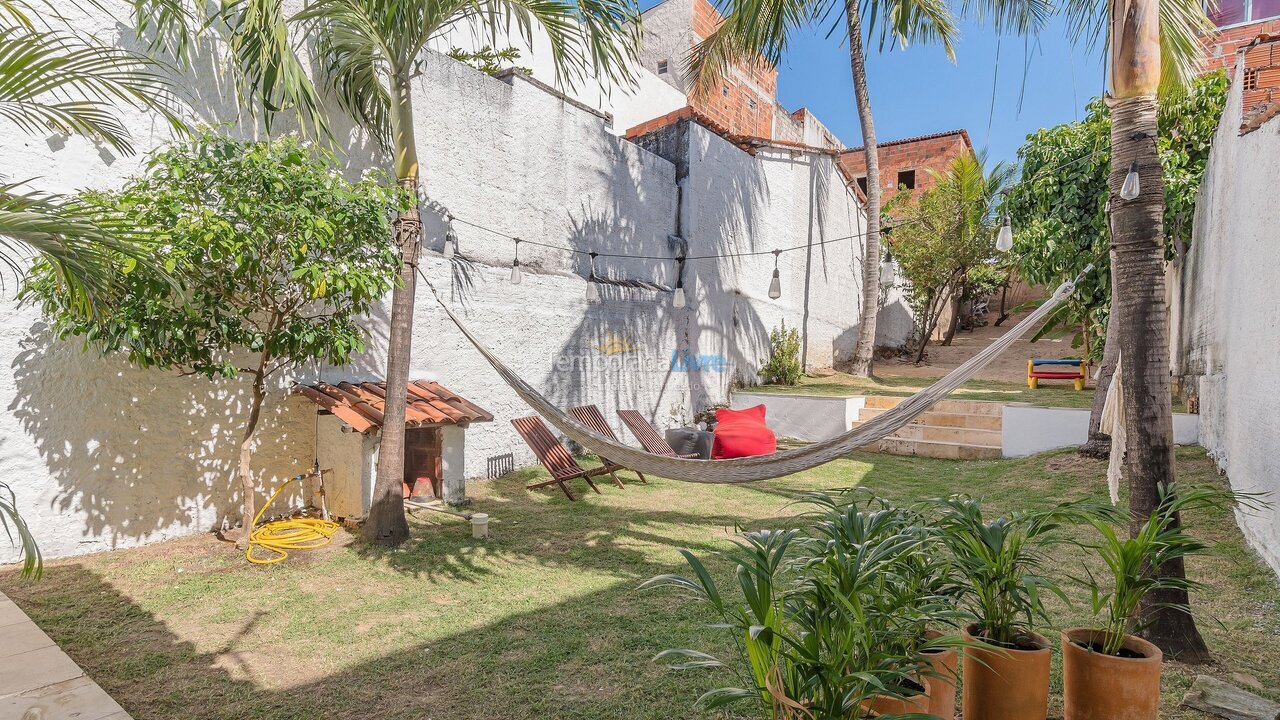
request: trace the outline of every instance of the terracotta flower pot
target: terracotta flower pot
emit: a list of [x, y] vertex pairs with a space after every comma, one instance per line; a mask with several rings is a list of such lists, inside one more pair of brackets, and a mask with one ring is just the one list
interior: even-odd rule
[[871, 717], [876, 717], [882, 715], [919, 714], [930, 712], [930, 697], [931, 679], [920, 679], [919, 683], [923, 688], [922, 692], [916, 695], [905, 698], [899, 698], [887, 696], [876, 696], [862, 703], [862, 708]]
[[1106, 655], [1091, 648], [1101, 646], [1105, 633], [1101, 630], [1085, 628], [1071, 628], [1062, 632], [1064, 703], [1064, 720], [1157, 720], [1159, 711], [1162, 652], [1152, 643], [1134, 636], [1126, 636], [1122, 648], [1131, 657]]
[[[990, 645], [965, 649], [962, 662], [962, 711], [965, 720], [1045, 720], [1048, 710], [1049, 682], [1052, 651], [1049, 642], [1040, 635], [1031, 633], [1031, 637], [1043, 647], [1033, 650], [1011, 649]], [[966, 640], [982, 643], [974, 634], [978, 629], [975, 624], [965, 628], [963, 635]]]
[[928, 713], [944, 720], [952, 720], [955, 716], [955, 704], [957, 673], [957, 667], [959, 663], [959, 654], [954, 648], [926, 653], [925, 657], [931, 667], [932, 673], [927, 679]]

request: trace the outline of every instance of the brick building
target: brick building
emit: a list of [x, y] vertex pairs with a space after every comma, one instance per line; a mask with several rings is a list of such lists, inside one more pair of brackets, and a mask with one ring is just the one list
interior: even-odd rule
[[706, 93], [697, 94], [686, 76], [689, 55], [694, 46], [714, 32], [723, 19], [708, 0], [665, 0], [642, 14], [645, 34], [640, 60], [643, 67], [686, 95], [688, 107], [671, 114], [672, 118], [659, 118], [627, 130], [627, 136], [635, 136], [680, 117], [695, 117], [726, 135], [776, 141], [832, 150], [844, 147], [838, 138], [804, 108], [791, 112], [777, 100], [777, 69], [765, 62], [741, 63], [729, 69], [718, 88]]
[[1280, 35], [1280, 0], [1218, 0], [1217, 7], [1209, 11], [1209, 17], [1219, 29], [1217, 33], [1204, 39], [1206, 56], [1205, 61], [1206, 70], [1225, 68], [1230, 76], [1235, 67], [1237, 52], [1250, 44], [1259, 36]]
[[[959, 156], [973, 152], [973, 146], [966, 130], [958, 129], [933, 134], [883, 142], [878, 144], [882, 192], [891, 192], [900, 186], [912, 190], [914, 196], [933, 186], [936, 182], [930, 171], [943, 171]], [[866, 172], [863, 148], [859, 147], [841, 152], [840, 162], [847, 174], [855, 179], [861, 192], [866, 195]]]

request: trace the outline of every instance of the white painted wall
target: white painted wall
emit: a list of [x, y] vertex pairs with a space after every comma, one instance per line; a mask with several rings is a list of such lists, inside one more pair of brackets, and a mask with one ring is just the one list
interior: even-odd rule
[[1280, 226], [1280, 209], [1274, 198], [1280, 183], [1280, 125], [1274, 119], [1246, 136], [1237, 135], [1241, 119], [1241, 78], [1235, 78], [1214, 143], [1196, 209], [1193, 239], [1174, 313], [1181, 321], [1174, 333], [1174, 368], [1186, 387], [1198, 395], [1201, 418], [1201, 441], [1238, 491], [1270, 493], [1268, 510], [1241, 514], [1238, 519], [1246, 537], [1273, 569], [1280, 573], [1280, 376], [1274, 371], [1280, 343], [1280, 315], [1276, 311], [1280, 274], [1280, 257], [1276, 251], [1276, 228]]
[[779, 438], [787, 438], [809, 442], [815, 442], [832, 438], [849, 431], [858, 417], [858, 411], [865, 406], [865, 397], [838, 397], [806, 396], [752, 392], [734, 394], [731, 404], [732, 409], [743, 409], [762, 404], [766, 406], [766, 422]]
[[[585, 302], [586, 258], [555, 250], [522, 246], [523, 284], [507, 283], [513, 243], [484, 231], [458, 224], [460, 255], [451, 263], [442, 258], [443, 210], [512, 235], [584, 249], [673, 257], [668, 238], [677, 228], [677, 166], [617, 136], [604, 120], [519, 77], [504, 82], [434, 55], [415, 84], [417, 134], [426, 194], [423, 272], [481, 337], [560, 406], [595, 402], [622, 433], [615, 409], [637, 408], [662, 427], [687, 420], [706, 403], [726, 402], [730, 373], [683, 373], [670, 369], [672, 350], [724, 354], [732, 370], [750, 378], [765, 349], [767, 330], [783, 319], [809, 328], [809, 365], [820, 366], [851, 347], [856, 336], [858, 243], [842, 242], [783, 257], [784, 298], [776, 303], [765, 298], [772, 256], [689, 266], [690, 307], [675, 312], [666, 293], [605, 287], [601, 303]], [[47, 557], [55, 557], [140, 544], [212, 528], [235, 516], [238, 500], [233, 474], [244, 387], [240, 381], [215, 382], [129, 368], [121, 361], [82, 353], [78, 343], [53, 340], [34, 308], [16, 306], [14, 283], [0, 291], [0, 408], [0, 473], [11, 486]], [[810, 157], [770, 152], [751, 157], [712, 134], [697, 128], [683, 185], [690, 249], [738, 251], [793, 245], [858, 232], [860, 212], [825, 166], [813, 171]], [[446, 457], [450, 471], [481, 478], [490, 468], [534, 462], [508, 421], [529, 413], [434, 305], [429, 290], [421, 290], [415, 316], [413, 377], [438, 380], [495, 414], [496, 421], [467, 429], [465, 457]], [[115, 158], [80, 139], [49, 142], [7, 128], [0, 135], [0, 172], [50, 192], [114, 186], [139, 169], [143, 157]], [[316, 417], [308, 401], [285, 394], [289, 382], [317, 379], [309, 368], [293, 378], [280, 378], [266, 410], [255, 459], [261, 493], [310, 466], [317, 451]], [[224, 51], [214, 46], [195, 60], [200, 72], [183, 81], [196, 121], [234, 120], [233, 98], [209, 60]], [[385, 366], [387, 302], [370, 315], [371, 350], [345, 368], [319, 368], [318, 376], [328, 380], [379, 378]], [[605, 276], [673, 282], [674, 261], [601, 259], [596, 270]], [[121, 114], [143, 154], [169, 139], [162, 123], [126, 108]], [[352, 174], [387, 161], [369, 140], [352, 131], [345, 155]], [[78, 29], [127, 42], [127, 31], [96, 10], [81, 8]], [[360, 453], [362, 476], [371, 472], [371, 439], [348, 435], [324, 451]], [[635, 350], [608, 357], [598, 349], [610, 338], [628, 338]], [[13, 556], [0, 547], [0, 563]]]
[[[1090, 413], [1088, 409], [1037, 407], [1020, 404], [1006, 404], [1002, 411], [1002, 457], [1023, 457], [1050, 450], [1068, 447], [1077, 447], [1088, 441], [1088, 426]], [[1174, 412], [1173, 418], [1174, 432], [1174, 442], [1179, 445], [1193, 445], [1199, 443], [1199, 416]]]

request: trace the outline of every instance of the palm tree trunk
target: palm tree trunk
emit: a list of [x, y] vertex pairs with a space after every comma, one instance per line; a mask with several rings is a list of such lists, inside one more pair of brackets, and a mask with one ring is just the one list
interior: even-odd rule
[[[1124, 465], [1130, 492], [1131, 534], [1158, 507], [1158, 484], [1171, 484], [1176, 480], [1173, 450], [1168, 319], [1165, 289], [1163, 219], [1164, 205], [1162, 171], [1156, 150], [1157, 120], [1156, 94], [1160, 77], [1160, 60], [1158, 0], [1111, 0], [1113, 31], [1111, 53], [1113, 90], [1110, 182], [1114, 256], [1111, 322], [1116, 322], [1125, 395], [1127, 446]], [[1140, 633], [1178, 661], [1194, 663], [1209, 661], [1209, 653], [1189, 611], [1187, 590], [1152, 591], [1143, 600], [1140, 616], [1151, 623]], [[1126, 175], [1133, 161], [1137, 162], [1141, 190], [1138, 197], [1127, 202], [1118, 196]], [[1185, 567], [1180, 559], [1157, 570], [1166, 577], [1185, 577]]]
[[880, 230], [881, 190], [877, 143], [866, 76], [865, 56], [862, 41], [859, 8], [856, 2], [847, 2], [846, 11], [850, 50], [850, 59], [857, 112], [861, 127], [866, 174], [866, 231], [862, 269], [863, 282], [858, 340], [853, 357], [851, 372], [856, 376], [867, 377], [871, 375], [875, 344], [880, 288]]
[[412, 347], [412, 332], [421, 226], [416, 203], [419, 173], [413, 122], [412, 101], [408, 72], [394, 74], [391, 90], [393, 125], [394, 168], [399, 184], [415, 198], [410, 210], [399, 214], [394, 221], [395, 238], [401, 254], [399, 282], [393, 290], [387, 353], [386, 394], [375, 482], [371, 506], [363, 531], [364, 539], [368, 542], [392, 546], [400, 544], [408, 538], [409, 530], [404, 514], [403, 496], [406, 398]]

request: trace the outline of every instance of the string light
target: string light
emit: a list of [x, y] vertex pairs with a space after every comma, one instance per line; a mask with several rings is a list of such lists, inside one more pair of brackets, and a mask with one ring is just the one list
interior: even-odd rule
[[999, 252], [1009, 252], [1013, 246], [1013, 235], [1011, 227], [1011, 219], [1007, 214], [1002, 217], [1001, 225], [998, 234], [995, 247]]
[[881, 287], [887, 287], [892, 286], [895, 280], [895, 271], [891, 252], [886, 248], [880, 267], [880, 277]]
[[589, 254], [590, 260], [590, 274], [588, 278], [586, 290], [586, 300], [590, 302], [595, 301], [599, 299], [599, 292], [596, 286], [596, 269], [595, 264], [597, 253], [593, 251]]
[[1120, 192], [1121, 199], [1129, 201], [1135, 200], [1140, 194], [1140, 181], [1137, 160], [1132, 161]]
[[513, 238], [515, 245], [515, 250], [510, 277], [511, 284], [518, 285], [521, 283], [522, 277], [519, 258], [518, 256], [520, 239], [518, 238]]
[[780, 250], [774, 250], [773, 253], [775, 262], [775, 266], [773, 270], [771, 282], [769, 286], [768, 293], [769, 298], [774, 299], [780, 298], [781, 294], [781, 290], [778, 264], [779, 260]]
[[447, 225], [445, 240], [443, 250], [443, 257], [446, 259], [452, 259], [456, 251], [456, 244], [455, 233], [452, 227], [452, 223], [455, 218], [451, 213], [447, 213], [445, 217]]
[[683, 271], [684, 263], [686, 258], [682, 255], [677, 258], [677, 276], [672, 303], [673, 307], [678, 309], [686, 307], [686, 301], [685, 292], [683, 286]]

